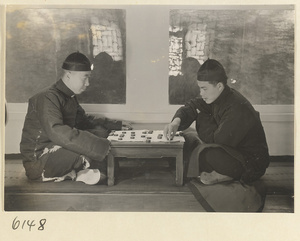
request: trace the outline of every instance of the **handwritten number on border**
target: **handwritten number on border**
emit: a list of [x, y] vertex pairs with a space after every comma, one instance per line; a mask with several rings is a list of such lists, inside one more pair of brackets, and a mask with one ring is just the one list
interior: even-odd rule
[[45, 229], [46, 219], [40, 219], [38, 222], [39, 225], [37, 226], [36, 224], [36, 220], [24, 220], [20, 221], [17, 216], [15, 218], [12, 223], [12, 228], [13, 230], [22, 229], [27, 229], [27, 227], [29, 231], [33, 231], [32, 230], [36, 225], [37, 227], [37, 230], [42, 231]]

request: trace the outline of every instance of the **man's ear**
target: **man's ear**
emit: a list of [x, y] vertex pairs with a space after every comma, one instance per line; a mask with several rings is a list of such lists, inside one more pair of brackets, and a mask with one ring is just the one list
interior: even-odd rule
[[71, 76], [71, 72], [69, 70], [66, 75], [66, 76], [69, 80]]
[[224, 86], [222, 82], [218, 82], [217, 86], [220, 91], [223, 90]]

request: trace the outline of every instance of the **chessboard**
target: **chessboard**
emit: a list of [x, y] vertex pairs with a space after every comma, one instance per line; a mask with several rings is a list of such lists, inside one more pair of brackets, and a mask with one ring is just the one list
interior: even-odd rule
[[111, 131], [107, 139], [111, 141], [126, 142], [144, 142], [148, 143], [167, 142], [183, 142], [185, 141], [183, 135], [182, 137], [182, 132], [177, 132], [172, 140], [167, 140], [165, 136], [163, 135], [163, 131], [161, 130], [131, 130], [123, 131], [125, 130], [121, 130], [119, 131]]

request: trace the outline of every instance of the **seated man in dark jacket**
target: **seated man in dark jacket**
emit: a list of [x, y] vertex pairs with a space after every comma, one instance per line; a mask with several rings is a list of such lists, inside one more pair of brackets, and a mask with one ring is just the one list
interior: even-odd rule
[[167, 138], [172, 139], [177, 130], [186, 130], [195, 120], [197, 134], [193, 136], [191, 132], [186, 134], [185, 153], [187, 167], [186, 172], [187, 177], [199, 177], [201, 182], [205, 184], [212, 184], [224, 181], [233, 180], [239, 180], [245, 183], [249, 183], [261, 177], [264, 173], [269, 164], [269, 157], [268, 148], [264, 131], [259, 115], [247, 99], [238, 92], [227, 85], [227, 76], [223, 67], [218, 61], [209, 58], [200, 68], [197, 75], [198, 85], [200, 89], [200, 97], [192, 100], [182, 107], [177, 110], [171, 123], [165, 126], [164, 134]]
[[61, 181], [69, 178], [89, 184], [96, 184], [106, 179], [106, 169], [105, 160], [110, 148], [110, 143], [106, 138], [112, 129], [118, 130], [122, 128], [122, 121], [115, 121], [104, 118], [97, 118], [87, 115], [76, 99], [76, 95], [82, 93], [89, 84], [89, 80], [91, 72], [91, 65], [89, 59], [83, 54], [77, 52], [69, 55], [64, 62], [62, 66], [64, 72], [62, 78], [45, 90], [35, 95], [29, 99], [28, 109], [24, 124], [20, 146], [20, 150], [23, 157], [23, 162], [28, 178], [33, 180], [52, 181]]

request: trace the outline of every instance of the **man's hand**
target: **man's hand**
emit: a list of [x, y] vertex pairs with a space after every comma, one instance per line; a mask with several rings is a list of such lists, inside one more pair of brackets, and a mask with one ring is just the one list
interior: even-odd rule
[[173, 140], [174, 136], [176, 133], [179, 127], [181, 120], [182, 119], [176, 118], [172, 121], [172, 122], [166, 125], [164, 129], [164, 136], [165, 136], [167, 140]]
[[132, 130], [133, 128], [131, 123], [126, 121], [122, 121], [122, 130]]

